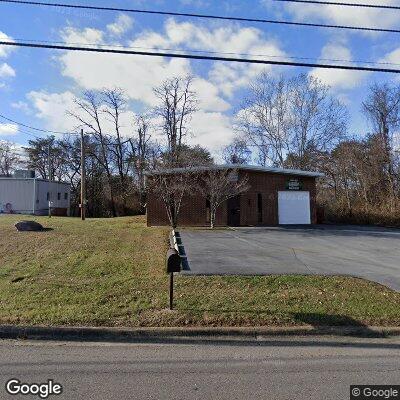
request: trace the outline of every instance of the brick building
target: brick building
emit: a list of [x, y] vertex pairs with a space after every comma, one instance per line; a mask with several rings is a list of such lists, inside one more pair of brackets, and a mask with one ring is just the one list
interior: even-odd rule
[[[211, 168], [216, 169], [234, 169], [238, 171], [239, 178], [246, 175], [248, 177], [250, 189], [246, 192], [224, 203], [217, 212], [216, 225], [223, 226], [252, 226], [298, 224], [316, 224], [316, 179], [324, 175], [315, 172], [242, 165], [223, 165], [221, 166], [197, 167], [196, 172], [201, 173]], [[179, 226], [209, 226], [210, 211], [208, 201], [198, 193], [194, 193], [184, 198], [179, 217]], [[147, 226], [160, 226], [169, 225], [168, 219], [164, 205], [160, 199], [150, 193], [147, 204]], [[184, 169], [171, 169], [162, 173], [184, 173]], [[147, 173], [148, 179], [155, 173]]]

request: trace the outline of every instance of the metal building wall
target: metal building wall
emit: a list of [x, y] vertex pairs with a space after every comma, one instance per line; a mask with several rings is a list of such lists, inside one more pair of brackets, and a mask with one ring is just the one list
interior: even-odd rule
[[[45, 181], [37, 180], [36, 207], [36, 214], [43, 215], [48, 214], [48, 204], [47, 193], [49, 193], [52, 204], [52, 209], [68, 209], [67, 213], [69, 216], [70, 206], [70, 185], [65, 183], [57, 182], [49, 182]], [[65, 199], [65, 195], [67, 192], [67, 199]], [[60, 194], [60, 201], [58, 198], [58, 194]]]
[[24, 214], [33, 214], [34, 198], [34, 181], [31, 179], [7, 179], [2, 178], [0, 181], [0, 212], [7, 212], [11, 211], [15, 213]]
[[32, 214], [41, 215], [47, 215], [49, 206], [47, 195], [49, 192], [52, 203], [52, 209], [62, 209], [67, 210], [66, 214], [70, 215], [70, 185], [66, 183], [45, 181], [38, 179], [26, 179], [0, 178], [0, 213]]

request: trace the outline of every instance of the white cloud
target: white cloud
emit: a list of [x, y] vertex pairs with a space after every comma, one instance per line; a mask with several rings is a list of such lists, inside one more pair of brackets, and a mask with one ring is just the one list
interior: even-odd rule
[[200, 101], [199, 108], [204, 111], [209, 111], [220, 112], [227, 111], [231, 107], [230, 104], [220, 97], [219, 98], [218, 88], [210, 82], [198, 77], [193, 80], [193, 89], [196, 93]]
[[[310, 22], [310, 20], [317, 21], [319, 20], [340, 25], [359, 26], [378, 26], [384, 28], [388, 28], [396, 26], [398, 22], [398, 14], [392, 10], [365, 8], [358, 8], [342, 7], [333, 5], [309, 4], [305, 5], [296, 3], [293, 3], [273, 8], [279, 11], [283, 9], [287, 11], [294, 16], [296, 20]], [[353, 0], [352, 3], [357, 4], [376, 4], [376, 0]], [[384, 4], [391, 5], [397, 5], [397, 0], [386, 0]], [[268, 7], [270, 7], [268, 0], [262, 2]], [[369, 35], [377, 35], [374, 33], [366, 33]], [[360, 33], [362, 31], [352, 31]]]
[[18, 125], [9, 123], [0, 123], [0, 136], [8, 136], [15, 135], [17, 134], [19, 130]]
[[49, 93], [42, 91], [31, 91], [27, 96], [36, 111], [35, 117], [45, 120], [47, 129], [64, 132], [72, 131], [76, 124], [71, 118], [67, 117], [66, 111], [75, 109], [74, 99], [75, 95], [71, 92], [57, 93]]
[[[145, 106], [154, 106], [157, 100], [153, 92], [153, 88], [160, 85], [163, 81], [174, 76], [194, 75], [193, 88], [198, 94], [200, 111], [193, 116], [191, 126], [194, 136], [189, 140], [190, 144], [199, 144], [207, 147], [213, 151], [217, 151], [234, 137], [230, 117], [224, 114], [231, 106], [227, 99], [237, 90], [248, 84], [251, 78], [266, 67], [236, 64], [216, 63], [202, 64], [207, 67], [201, 76], [195, 73], [189, 60], [158, 57], [135, 56], [64, 52], [59, 57], [62, 75], [71, 78], [76, 85], [76, 93], [82, 90], [99, 90], [105, 87], [120, 87], [124, 89], [131, 100], [135, 100]], [[147, 30], [137, 35], [127, 44], [132, 47], [181, 49], [187, 46], [194, 50], [206, 50], [216, 52], [250, 53], [281, 57], [286, 55], [275, 40], [266, 39], [263, 32], [254, 28], [244, 28], [235, 24], [219, 27], [208, 27], [191, 23], [177, 23], [172, 19], [168, 19], [162, 31]], [[45, 121], [50, 129], [63, 131], [72, 129], [74, 122], [65, 116], [65, 111], [73, 106], [72, 100], [74, 96], [73, 92], [57, 93], [41, 92], [30, 92], [28, 97], [37, 111], [37, 116]], [[70, 28], [64, 29], [62, 33], [64, 41], [88, 44], [93, 43], [104, 44], [111, 40], [115, 45], [119, 44], [109, 29], [102, 31], [90, 28], [80, 29]], [[128, 119], [124, 124], [129, 132], [132, 118]], [[208, 75], [208, 79], [204, 78], [204, 73]]]
[[[263, 32], [255, 28], [243, 28], [235, 24], [212, 29], [190, 23], [178, 23], [173, 20], [169, 20], [166, 25], [166, 36], [159, 38], [155, 36], [150, 37], [153, 44], [158, 38], [160, 46], [168, 46], [185, 47], [187, 43], [190, 43], [190, 49], [208, 51], [222, 53], [233, 53], [226, 56], [245, 54], [247, 58], [270, 58], [275, 59], [281, 57], [285, 57], [286, 53], [280, 49], [279, 44], [274, 40], [266, 39]], [[254, 65], [217, 62], [213, 64], [209, 74], [210, 81], [226, 96], [231, 97], [235, 90], [247, 86], [252, 79], [264, 70], [272, 71], [272, 67], [261, 65]]]
[[392, 51], [385, 56], [381, 61], [382, 62], [384, 62], [396, 64], [400, 64], [400, 47], [398, 47], [398, 48]]
[[[398, 48], [394, 50], [387, 54], [380, 60], [379, 61], [383, 63], [389, 63], [389, 64], [381, 66], [385, 68], [398, 69], [398, 65], [400, 64], [400, 47], [398, 47]], [[398, 74], [394, 74], [395, 76], [394, 80], [400, 81], [400, 76], [399, 78]], [[398, 64], [396, 65], [390, 65], [392, 64]]]
[[103, 31], [91, 28], [86, 28], [82, 30], [77, 30], [71, 27], [66, 27], [61, 33], [62, 38], [69, 43], [76, 43], [84, 45], [98, 44], [102, 44], [104, 41], [104, 36]]
[[128, 96], [132, 99], [141, 101], [147, 104], [154, 104], [155, 98], [152, 88], [159, 85], [169, 77], [177, 75], [184, 75], [190, 72], [189, 63], [185, 60], [181, 60], [175, 59], [168, 61], [161, 58], [153, 58], [142, 56], [130, 56], [98, 54], [94, 55], [89, 53], [75, 54], [72, 52], [68, 52], [61, 56], [62, 68], [62, 75], [73, 79], [82, 89], [99, 90], [105, 87], [120, 87], [124, 88]]
[[222, 113], [214, 112], [207, 112], [201, 111], [196, 113], [193, 117], [191, 125], [193, 133], [193, 136], [189, 142], [194, 145], [198, 144], [206, 147], [215, 153], [221, 149], [225, 145], [233, 139], [234, 135], [230, 118]]
[[[319, 79], [326, 84], [337, 90], [346, 90], [351, 89], [357, 86], [368, 76], [368, 72], [334, 69], [314, 68], [309, 74]], [[322, 63], [337, 64], [351, 65], [346, 62], [335, 60], [343, 60], [352, 63], [352, 55], [350, 49], [343, 44], [337, 43], [329, 43], [324, 46], [321, 52], [320, 61]]]
[[[9, 64], [5, 63], [0, 63], [0, 78], [8, 78], [13, 77], [16, 75], [15, 71]], [[11, 52], [13, 51], [13, 47], [9, 46], [0, 45], [0, 58], [4, 58], [8, 57]], [[3, 41], [7, 41], [12, 42], [13, 40], [11, 37], [4, 33], [0, 31], [0, 40]], [[5, 83], [0, 81], [0, 89], [7, 87]]]
[[133, 22], [134, 22], [132, 18], [125, 14], [120, 14], [116, 19], [114, 23], [107, 25], [107, 30], [113, 35], [117, 36], [121, 36], [129, 31], [133, 26]]
[[[188, 60], [160, 58], [140, 56], [77, 54], [73, 52], [67, 52], [60, 58], [65, 76], [72, 78], [82, 87], [88, 89], [99, 89], [105, 86], [120, 86], [125, 88], [130, 98], [142, 101], [148, 104], [153, 104], [155, 100], [152, 88], [156, 86], [169, 77], [192, 73], [191, 65]], [[170, 18], [164, 25], [164, 32], [160, 33], [150, 30], [143, 32], [128, 43], [131, 47], [163, 49], [181, 49], [189, 45], [190, 49], [207, 51], [261, 54], [274, 57], [285, 55], [276, 42], [264, 38], [262, 31], [254, 28], [242, 28], [237, 25], [231, 25], [214, 29], [189, 23], [178, 23]], [[235, 90], [248, 84], [251, 79], [266, 67], [255, 66], [212, 63], [208, 82], [202, 78], [198, 78], [200, 102], [210, 108], [215, 107], [214, 111], [222, 111], [230, 106], [221, 98], [220, 94], [231, 96]], [[64, 31], [64, 39], [69, 42], [81, 42], [88, 43], [88, 36], [97, 38], [100, 43], [104, 43], [104, 33], [96, 30], [86, 29], [82, 31], [70, 28]]]
[[[13, 48], [14, 47], [10, 46], [0, 45], [0, 59], [1, 57], [5, 58], [6, 57], [12, 52]], [[5, 41], [12, 42], [13, 40], [11, 37], [1, 31], [0, 32], [0, 39], [1, 41]]]
[[[33, 92], [28, 93], [28, 97], [36, 111], [35, 117], [43, 120], [47, 129], [64, 132], [73, 132], [77, 126], [77, 122], [71, 117], [66, 114], [66, 110], [73, 111], [79, 113], [73, 100], [75, 96], [72, 92], [54, 93], [48, 93], [43, 91]], [[213, 152], [216, 152], [223, 146], [232, 139], [234, 135], [230, 118], [220, 112], [209, 112], [201, 110], [194, 114], [190, 125], [192, 134], [189, 140], [191, 145], [199, 144], [208, 148]], [[133, 124], [135, 115], [131, 112], [127, 112], [121, 116], [122, 131], [124, 136], [130, 136], [133, 131]], [[102, 121], [104, 130], [112, 133], [114, 130], [112, 123], [103, 116]], [[152, 126], [159, 126], [155, 119]]]
[[[156, 99], [153, 92], [153, 88], [160, 85], [163, 81], [171, 77], [192, 74], [191, 66], [189, 60], [157, 57], [114, 55], [82, 53], [66, 52], [60, 58], [63, 76], [72, 78], [81, 88], [96, 90], [106, 87], [112, 87], [116, 86], [124, 88], [130, 98], [144, 103], [151, 106], [155, 104]], [[180, 40], [177, 36], [176, 23], [167, 22], [165, 29], [166, 33], [162, 35], [153, 31], [146, 31], [129, 43], [129, 46], [147, 48], [176, 46]], [[231, 106], [219, 96], [219, 89], [211, 82], [209, 82], [198, 76], [195, 80], [195, 88], [197, 89], [201, 107], [205, 110], [224, 111]], [[92, 40], [95, 35], [99, 43], [103, 43], [104, 33], [86, 29], [81, 31], [70, 28], [63, 31], [64, 39], [69, 42], [74, 41], [88, 43], [88, 35]], [[190, 29], [184, 23], [184, 29]]]
[[[69, 91], [61, 93], [48, 93], [44, 91], [32, 91], [27, 96], [36, 112], [35, 116], [44, 121], [46, 127], [50, 130], [61, 132], [66, 132], [77, 133], [80, 129], [78, 121], [66, 113], [69, 111], [81, 116], [84, 116], [77, 107], [74, 101], [75, 95]], [[120, 115], [121, 132], [123, 136], [130, 136], [132, 132], [132, 125], [135, 115], [131, 112], [127, 112]], [[104, 133], [114, 134], [114, 126], [111, 120], [107, 118], [103, 113], [100, 117]], [[83, 119], [88, 119], [86, 115]]]
[[172, 19], [168, 19], [165, 29], [168, 40], [171, 44], [182, 45], [189, 43], [191, 48], [203, 50], [210, 50], [222, 52], [229, 52], [240, 53], [247, 52], [252, 48], [270, 43], [263, 38], [263, 32], [256, 28], [240, 27], [240, 25], [232, 24], [225, 26], [212, 29], [202, 25], [198, 25], [191, 23], [179, 23]]
[[31, 110], [27, 102], [22, 101], [18, 101], [11, 104], [12, 107], [16, 109], [20, 110], [28, 114]]
[[0, 78], [15, 77], [16, 75], [15, 71], [11, 66], [6, 63], [2, 63], [4, 64], [0, 64]]

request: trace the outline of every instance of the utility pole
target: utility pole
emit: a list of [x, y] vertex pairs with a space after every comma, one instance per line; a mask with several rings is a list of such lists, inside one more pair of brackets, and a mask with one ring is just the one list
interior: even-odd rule
[[86, 218], [86, 177], [85, 158], [85, 150], [84, 133], [82, 128], [81, 131], [81, 218], [83, 222]]
[[49, 141], [48, 148], [48, 158], [47, 163], [48, 161], [48, 192], [49, 196], [48, 201], [48, 217], [51, 218], [51, 208], [52, 202], [51, 189], [52, 175], [51, 156], [51, 141]]

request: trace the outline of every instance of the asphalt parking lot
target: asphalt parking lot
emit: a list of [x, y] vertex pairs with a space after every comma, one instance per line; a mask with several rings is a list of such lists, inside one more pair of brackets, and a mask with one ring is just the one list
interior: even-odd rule
[[184, 265], [184, 274], [207, 275], [264, 275], [287, 274], [346, 275], [359, 277], [380, 283], [400, 292], [400, 230], [370, 227], [321, 225], [310, 227], [268, 227], [240, 228], [217, 230], [181, 230], [180, 233], [186, 258]]

